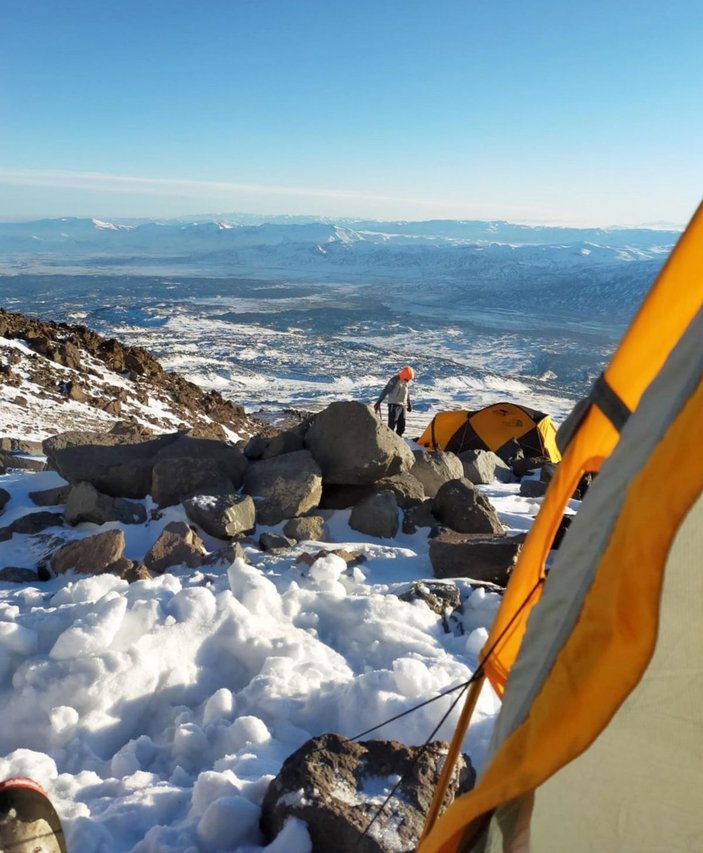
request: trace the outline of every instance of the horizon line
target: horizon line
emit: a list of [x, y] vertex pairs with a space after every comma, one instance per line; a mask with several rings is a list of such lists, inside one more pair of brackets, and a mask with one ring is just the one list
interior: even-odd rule
[[[252, 193], [259, 196], [272, 195], [312, 199], [337, 200], [341, 203], [353, 201], [381, 202], [420, 207], [449, 209], [461, 207], [456, 203], [424, 198], [418, 199], [347, 189], [296, 187], [240, 183], [228, 181], [197, 180], [185, 178], [160, 178], [110, 174], [94, 171], [87, 172], [57, 169], [15, 169], [0, 167], [0, 185], [74, 189], [90, 192], [104, 192], [117, 194], [122, 196], [158, 192], [166, 196], [208, 193]], [[534, 227], [555, 227], [582, 230], [597, 228], [605, 230], [620, 229], [670, 230], [683, 231], [685, 223], [661, 222], [596, 224], [594, 220], [577, 224], [564, 218], [552, 216], [521, 216], [476, 214], [415, 216], [386, 216], [382, 218], [372, 215], [327, 214], [278, 212], [256, 213], [231, 211], [220, 213], [163, 215], [116, 215], [106, 212], [87, 215], [68, 214], [56, 216], [39, 215], [10, 218], [0, 214], [0, 221], [5, 223], [68, 219], [97, 219], [105, 221], [135, 220], [150, 221], [234, 216], [307, 218], [320, 221], [346, 220], [351, 221], [367, 220], [377, 222], [416, 222], [439, 221], [464, 222], [497, 222]]]
[[[229, 211], [214, 213], [184, 214], [172, 216], [144, 215], [79, 215], [75, 214], [13, 217], [0, 215], [0, 225], [23, 225], [38, 222], [58, 222], [70, 220], [119, 225], [156, 223], [167, 224], [179, 222], [183, 224], [203, 224], [195, 220], [202, 220], [214, 223], [222, 221], [235, 227], [256, 227], [267, 224], [279, 224], [269, 220], [285, 218], [294, 219], [305, 219], [322, 224], [365, 222], [384, 224], [424, 223], [439, 222], [501, 224], [533, 228], [555, 228], [578, 231], [599, 230], [605, 231], [622, 230], [670, 231], [683, 232], [687, 225], [665, 222], [577, 225], [558, 220], [537, 221], [491, 217], [458, 217], [436, 216], [429, 218], [400, 217], [382, 218], [371, 216], [361, 216], [341, 215], [337, 216], [282, 212], [261, 214], [244, 211]], [[236, 217], [260, 219], [261, 223], [227, 223], [227, 217]]]

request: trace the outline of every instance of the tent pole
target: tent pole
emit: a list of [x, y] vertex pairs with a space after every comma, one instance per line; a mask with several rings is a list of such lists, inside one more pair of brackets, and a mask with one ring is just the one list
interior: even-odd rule
[[455, 766], [462, 742], [475, 708], [486, 676], [482, 671], [480, 676], [471, 683], [464, 705], [445, 759], [441, 774], [435, 789], [433, 797], [425, 822], [420, 840], [420, 844], [432, 829], [440, 811], [441, 805], [448, 787], [450, 778]]

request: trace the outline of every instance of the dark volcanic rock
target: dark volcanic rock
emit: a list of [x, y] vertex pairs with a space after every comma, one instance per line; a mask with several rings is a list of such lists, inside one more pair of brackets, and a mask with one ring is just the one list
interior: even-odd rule
[[349, 568], [356, 566], [366, 561], [366, 557], [363, 553], [347, 551], [346, 549], [333, 549], [331, 550], [323, 549], [313, 555], [307, 552], [301, 553], [295, 562], [311, 566], [318, 560], [332, 554], [343, 559]]
[[55, 574], [62, 574], [72, 569], [82, 574], [99, 574], [122, 558], [125, 545], [124, 533], [119, 530], [109, 530], [99, 534], [70, 542], [60, 548], [50, 556], [50, 565]]
[[279, 534], [264, 532], [259, 538], [259, 546], [262, 551], [274, 553], [282, 553], [287, 551], [295, 544], [295, 540]]
[[429, 555], [435, 577], [440, 578], [456, 578], [461, 577], [488, 582], [505, 587], [517, 559], [524, 540], [524, 534], [516, 536], [476, 534], [461, 534], [447, 529], [429, 540]]
[[503, 527], [494, 509], [487, 499], [480, 493], [470, 481], [465, 478], [460, 478], [446, 483], [439, 489], [433, 501], [433, 513], [441, 522], [456, 531], [466, 533], [504, 533]]
[[438, 520], [432, 511], [433, 503], [433, 499], [429, 498], [421, 503], [410, 507], [405, 510], [403, 515], [402, 528], [403, 532], [407, 534], [414, 534], [418, 528], [432, 528], [437, 524]]
[[143, 524], [146, 520], [146, 510], [142, 505], [122, 498], [115, 498], [101, 493], [89, 483], [81, 482], [71, 488], [64, 509], [65, 518], [68, 523], [74, 525], [83, 522], [91, 522], [99, 525], [112, 521], [116, 521], [126, 524]]
[[189, 457], [185, 458], [168, 458], [157, 461], [153, 467], [151, 493], [155, 502], [162, 508], [178, 504], [182, 499], [200, 491], [223, 490], [231, 489], [231, 483], [218, 463], [212, 459], [199, 459]]
[[521, 478], [533, 470], [542, 468], [545, 465], [550, 464], [548, 457], [542, 456], [535, 456], [516, 459], [511, 465], [513, 472], [517, 478]]
[[[143, 498], [155, 487], [157, 493], [155, 497], [163, 506], [177, 503], [182, 497], [216, 481], [227, 479], [237, 487], [241, 485], [247, 462], [239, 449], [220, 441], [205, 439], [179, 433], [144, 438], [137, 432], [106, 433], [72, 431], [52, 437], [44, 441], [44, 448], [52, 467], [71, 483], [88, 482], [101, 492], [116, 497]], [[156, 467], [155, 484], [151, 480]]]
[[406, 472], [381, 479], [372, 484], [360, 485], [348, 485], [323, 483], [322, 496], [320, 502], [320, 509], [342, 509], [351, 507], [374, 494], [381, 491], [390, 491], [395, 494], [398, 506], [404, 509], [422, 503], [425, 499], [424, 486], [411, 474]]
[[422, 581], [412, 584], [410, 589], [399, 596], [400, 600], [410, 602], [421, 600], [434, 612], [442, 616], [461, 607], [461, 597], [458, 589], [452, 584]]
[[32, 512], [24, 515], [16, 519], [8, 526], [0, 528], [0, 541], [8, 540], [15, 533], [20, 534], [33, 535], [42, 531], [50, 527], [62, 526], [64, 522], [64, 517], [62, 513], [42, 512]]
[[421, 483], [424, 489], [424, 496], [433, 498], [444, 483], [463, 476], [463, 467], [458, 457], [454, 454], [441, 451], [414, 451], [415, 461], [410, 473]]
[[157, 454], [158, 461], [180, 458], [186, 458], [202, 460], [211, 460], [219, 466], [223, 476], [230, 479], [235, 488], [241, 488], [248, 464], [246, 459], [239, 448], [221, 441], [194, 436], [190, 434], [177, 434], [175, 440], [159, 450]]
[[72, 484], [82, 481], [91, 483], [100, 491], [110, 495], [134, 498], [144, 498], [151, 488], [151, 477], [154, 460], [160, 450], [165, 449], [177, 439], [178, 433], [155, 437], [144, 441], [132, 436], [109, 433], [71, 431], [50, 437], [44, 441], [43, 446], [51, 467]]
[[[268, 839], [276, 837], [289, 817], [297, 817], [306, 823], [312, 842], [312, 853], [329, 853], [333, 851], [354, 851], [360, 853], [409, 853], [416, 850], [447, 748], [447, 743], [435, 741], [424, 747], [409, 746], [392, 741], [370, 741], [357, 743], [335, 734], [326, 734], [308, 741], [285, 761], [278, 776], [269, 785], [262, 807], [261, 826]], [[468, 756], [461, 755], [451, 777], [444, 807], [456, 796], [471, 789], [476, 778]], [[379, 807], [378, 799], [366, 793], [371, 786], [392, 788], [394, 780], [400, 780], [397, 789], [382, 812], [366, 832]]]
[[42, 506], [51, 506], [63, 504], [66, 502], [69, 493], [71, 489], [71, 485], [67, 485], [41, 491], [30, 492], [29, 497], [35, 505]]
[[257, 522], [266, 525], [276, 524], [285, 519], [301, 515], [318, 506], [322, 491], [321, 471], [309, 451], [302, 450], [251, 463], [245, 477], [244, 490], [249, 494], [258, 498], [256, 508]]
[[389, 429], [376, 417], [370, 407], [361, 403], [340, 401], [333, 403], [315, 417], [305, 436], [305, 442], [321, 469], [325, 483], [361, 485], [374, 483], [380, 479], [409, 471], [415, 461], [412, 453], [403, 439]]
[[473, 484], [489, 484], [496, 480], [507, 483], [513, 481], [513, 473], [510, 467], [496, 454], [491, 451], [476, 449], [472, 449], [463, 452], [458, 455], [463, 467], [463, 476], [470, 480]]
[[241, 544], [237, 541], [229, 542], [221, 548], [208, 554], [203, 558], [201, 566], [231, 565], [237, 559], [243, 560], [246, 564], [250, 562], [248, 557]]
[[202, 494], [184, 499], [182, 503], [188, 518], [200, 527], [207, 533], [220, 539], [234, 538], [252, 532], [256, 526], [255, 515], [255, 506], [251, 497], [247, 495], [242, 496], [231, 492]]
[[166, 526], [144, 558], [144, 564], [152, 574], [162, 574], [171, 567], [184, 564], [191, 568], [200, 566], [206, 551], [204, 544], [200, 538], [190, 526], [182, 522], [171, 522]]
[[328, 534], [324, 518], [318, 515], [310, 515], [289, 519], [283, 527], [283, 535], [297, 541], [309, 540], [316, 541], [324, 541]]
[[280, 433], [267, 442], [261, 454], [261, 458], [266, 459], [287, 453], [299, 451], [304, 449], [304, 444], [303, 437], [298, 431], [292, 430], [288, 430]]
[[349, 524], [353, 529], [368, 535], [381, 538], [393, 538], [397, 533], [399, 525], [398, 516], [398, 506], [394, 493], [389, 491], [383, 491], [374, 494], [355, 505], [350, 515]]
[[27, 470], [36, 472], [43, 471], [46, 467], [46, 461], [42, 459], [25, 456], [21, 456], [11, 452], [0, 451], [0, 466], [8, 470], [15, 469]]
[[39, 580], [37, 573], [31, 569], [20, 567], [7, 567], [0, 570], [0, 582], [21, 583], [30, 583]]
[[540, 480], [538, 480], [523, 478], [520, 484], [520, 488], [519, 492], [520, 496], [532, 498], [543, 497], [546, 493], [549, 484]]

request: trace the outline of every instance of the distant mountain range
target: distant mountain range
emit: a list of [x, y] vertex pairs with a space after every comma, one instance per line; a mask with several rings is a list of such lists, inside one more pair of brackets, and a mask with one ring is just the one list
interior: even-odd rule
[[530, 246], [587, 246], [591, 244], [599, 248], [652, 250], [673, 244], [679, 235], [680, 231], [644, 228], [584, 228], [518, 225], [503, 221], [457, 220], [401, 221], [349, 220], [324, 221], [304, 218], [275, 217], [259, 222], [244, 222], [241, 214], [209, 218], [197, 217], [191, 220], [112, 220], [66, 218], [14, 223], [0, 223], [0, 250], [7, 251], [95, 248], [126, 249], [154, 249], [175, 243], [217, 250], [227, 247], [274, 245], [285, 243], [304, 243], [322, 246], [337, 243], [347, 245], [363, 242], [371, 244], [485, 246], [489, 245]]
[[386, 280], [396, 282], [454, 281], [464, 285], [491, 286], [497, 281], [519, 285], [528, 278], [531, 286], [552, 278], [558, 269], [572, 281], [574, 274], [608, 280], [611, 270], [622, 269], [624, 262], [646, 262], [652, 269], [642, 270], [646, 280], [658, 269], [680, 234], [674, 230], [636, 229], [586, 229], [519, 225], [501, 221], [466, 221], [436, 220], [423, 222], [354, 220], [326, 221], [269, 221], [258, 224], [245, 224], [225, 218], [136, 222], [70, 218], [0, 224], [0, 274], [32, 273], [201, 275], [282, 277], [289, 280], [334, 281]]
[[649, 229], [588, 229], [533, 227], [495, 221], [355, 222], [285, 221], [245, 224], [224, 216], [216, 220], [131, 222], [71, 218], [0, 224], [0, 306], [46, 319], [80, 322], [108, 336], [119, 336], [158, 354], [170, 366], [188, 364], [189, 376], [218, 388], [237, 388], [251, 407], [269, 407], [275, 396], [261, 376], [285, 381], [293, 399], [335, 398], [339, 365], [354, 363], [359, 378], [353, 390], [364, 398], [381, 364], [409, 359], [426, 377], [425, 399], [445, 399], [444, 383], [469, 373], [480, 384], [490, 372], [540, 389], [546, 376], [556, 394], [578, 394], [599, 370], [667, 258], [680, 232]]

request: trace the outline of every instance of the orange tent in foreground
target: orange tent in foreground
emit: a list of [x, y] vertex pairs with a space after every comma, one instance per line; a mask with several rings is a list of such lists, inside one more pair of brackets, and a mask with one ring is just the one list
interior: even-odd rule
[[[697, 447], [703, 421], [703, 205], [686, 230], [590, 395], [578, 423], [572, 425], [572, 438], [520, 555], [483, 652], [481, 668], [505, 702], [496, 725], [491, 755], [474, 790], [455, 801], [432, 829], [438, 806], [433, 805], [419, 853], [482, 850], [524, 850], [535, 789], [591, 745], [641, 680], [644, 686], [662, 642], [657, 633], [664, 569], [684, 527], [687, 541], [697, 534], [698, 551], [684, 550], [685, 554], [701, 553], [701, 526], [686, 520], [694, 504], [700, 516], [703, 469]], [[545, 585], [545, 563], [564, 508], [583, 473], [603, 469], [570, 528]], [[703, 781], [702, 729], [697, 729], [697, 747], [688, 741], [678, 755], [684, 768], [693, 754], [701, 759], [697, 770], [681, 771], [690, 792], [700, 792]], [[624, 812], [613, 814], [614, 825], [631, 825], [622, 815], [638, 814], [650, 832], [653, 821], [644, 819], [653, 804], [644, 798], [644, 811], [629, 800]], [[682, 689], [701, 676], [702, 649], [695, 660], [688, 656]], [[529, 642], [506, 689], [506, 682], [524, 640], [527, 620], [544, 591], [544, 598], [530, 622]], [[538, 850], [592, 849], [575, 831], [570, 843], [546, 846]], [[575, 797], [574, 814], [585, 794], [576, 779], [571, 790], [552, 786], [553, 793]], [[690, 832], [699, 807], [681, 806], [683, 832]], [[466, 730], [458, 725], [445, 766], [450, 769]], [[597, 830], [603, 818], [585, 809], [580, 826]], [[653, 847], [620, 846], [611, 837], [610, 842], [594, 842], [593, 849], [633, 850]], [[701, 594], [700, 572], [686, 578]], [[701, 696], [690, 716], [700, 721]], [[588, 790], [588, 797], [605, 782], [599, 778]], [[663, 850], [686, 849], [664, 841]], [[612, 803], [623, 802], [615, 787]], [[434, 801], [441, 802], [442, 779]], [[612, 465], [603, 465], [613, 453]]]

